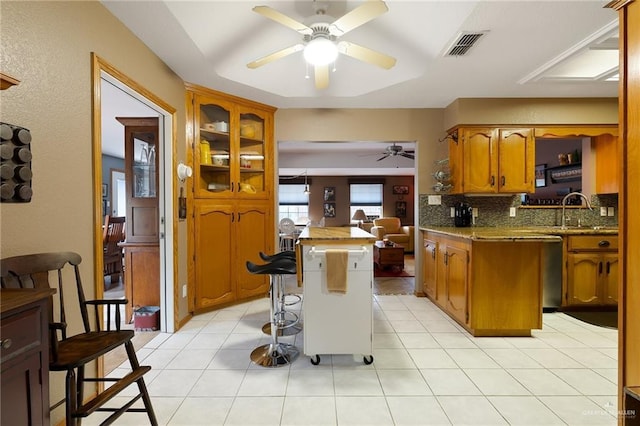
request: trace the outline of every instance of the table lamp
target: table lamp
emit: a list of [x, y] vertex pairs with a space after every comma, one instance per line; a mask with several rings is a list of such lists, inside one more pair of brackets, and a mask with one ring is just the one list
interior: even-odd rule
[[357, 209], [354, 214], [352, 218], [352, 220], [357, 220], [358, 222], [358, 227], [361, 228], [362, 228], [362, 222], [368, 219], [365, 213], [362, 209]]

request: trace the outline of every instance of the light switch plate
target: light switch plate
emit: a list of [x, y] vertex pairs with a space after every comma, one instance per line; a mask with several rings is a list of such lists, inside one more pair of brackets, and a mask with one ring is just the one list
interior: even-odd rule
[[451, 207], [450, 212], [450, 217], [453, 217], [451, 218], [455, 217], [455, 208], [453, 207]]
[[442, 200], [440, 195], [429, 195], [428, 198], [428, 205], [441, 205]]
[[475, 217], [473, 218], [478, 217], [478, 208], [472, 208], [472, 216]]
[[612, 217], [615, 215], [615, 207], [608, 207], [607, 216]]
[[514, 207], [510, 207], [509, 212], [509, 216], [512, 217], [516, 217], [516, 208]]
[[607, 216], [607, 207], [600, 207], [600, 216]]

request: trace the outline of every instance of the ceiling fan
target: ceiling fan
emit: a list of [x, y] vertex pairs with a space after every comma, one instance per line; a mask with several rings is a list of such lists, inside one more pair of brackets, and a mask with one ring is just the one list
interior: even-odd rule
[[376, 161], [380, 161], [386, 158], [391, 157], [400, 156], [405, 157], [411, 159], [415, 159], [415, 155], [413, 151], [405, 151], [403, 147], [394, 143], [391, 145], [386, 147], [382, 157]]
[[314, 66], [315, 87], [322, 90], [328, 86], [329, 78], [329, 64], [335, 61], [339, 53], [387, 69], [392, 68], [396, 62], [395, 58], [362, 46], [344, 40], [338, 41], [341, 36], [387, 12], [388, 8], [382, 0], [369, 0], [336, 20], [332, 17], [326, 14], [328, 4], [323, 2], [314, 2], [315, 15], [307, 19], [308, 24], [306, 25], [268, 6], [256, 6], [251, 10], [294, 30], [303, 36], [302, 42], [275, 52], [247, 64], [248, 68], [254, 69], [297, 52], [302, 51], [307, 62]]

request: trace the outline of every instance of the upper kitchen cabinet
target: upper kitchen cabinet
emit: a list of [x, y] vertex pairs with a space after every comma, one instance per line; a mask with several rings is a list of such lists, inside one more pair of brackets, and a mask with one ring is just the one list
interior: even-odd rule
[[534, 192], [535, 142], [532, 128], [521, 128], [517, 129], [507, 128], [481, 127], [460, 127], [449, 133], [453, 135], [450, 141], [450, 162], [453, 184], [453, 192], [458, 193], [482, 194], [491, 193], [524, 193]]
[[202, 198], [268, 199], [273, 191], [272, 185], [273, 165], [273, 120], [274, 108], [196, 86], [187, 85], [187, 104], [191, 109], [192, 141], [195, 185], [194, 197]]

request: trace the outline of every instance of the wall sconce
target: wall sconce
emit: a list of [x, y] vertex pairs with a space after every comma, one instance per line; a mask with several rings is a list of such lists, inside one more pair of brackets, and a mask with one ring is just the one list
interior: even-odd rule
[[182, 163], [179, 163], [177, 167], [177, 175], [180, 182], [183, 182], [188, 178], [192, 176], [192, 168]]
[[310, 193], [309, 185], [307, 183], [307, 172], [305, 169], [305, 181], [304, 194], [309, 195]]

